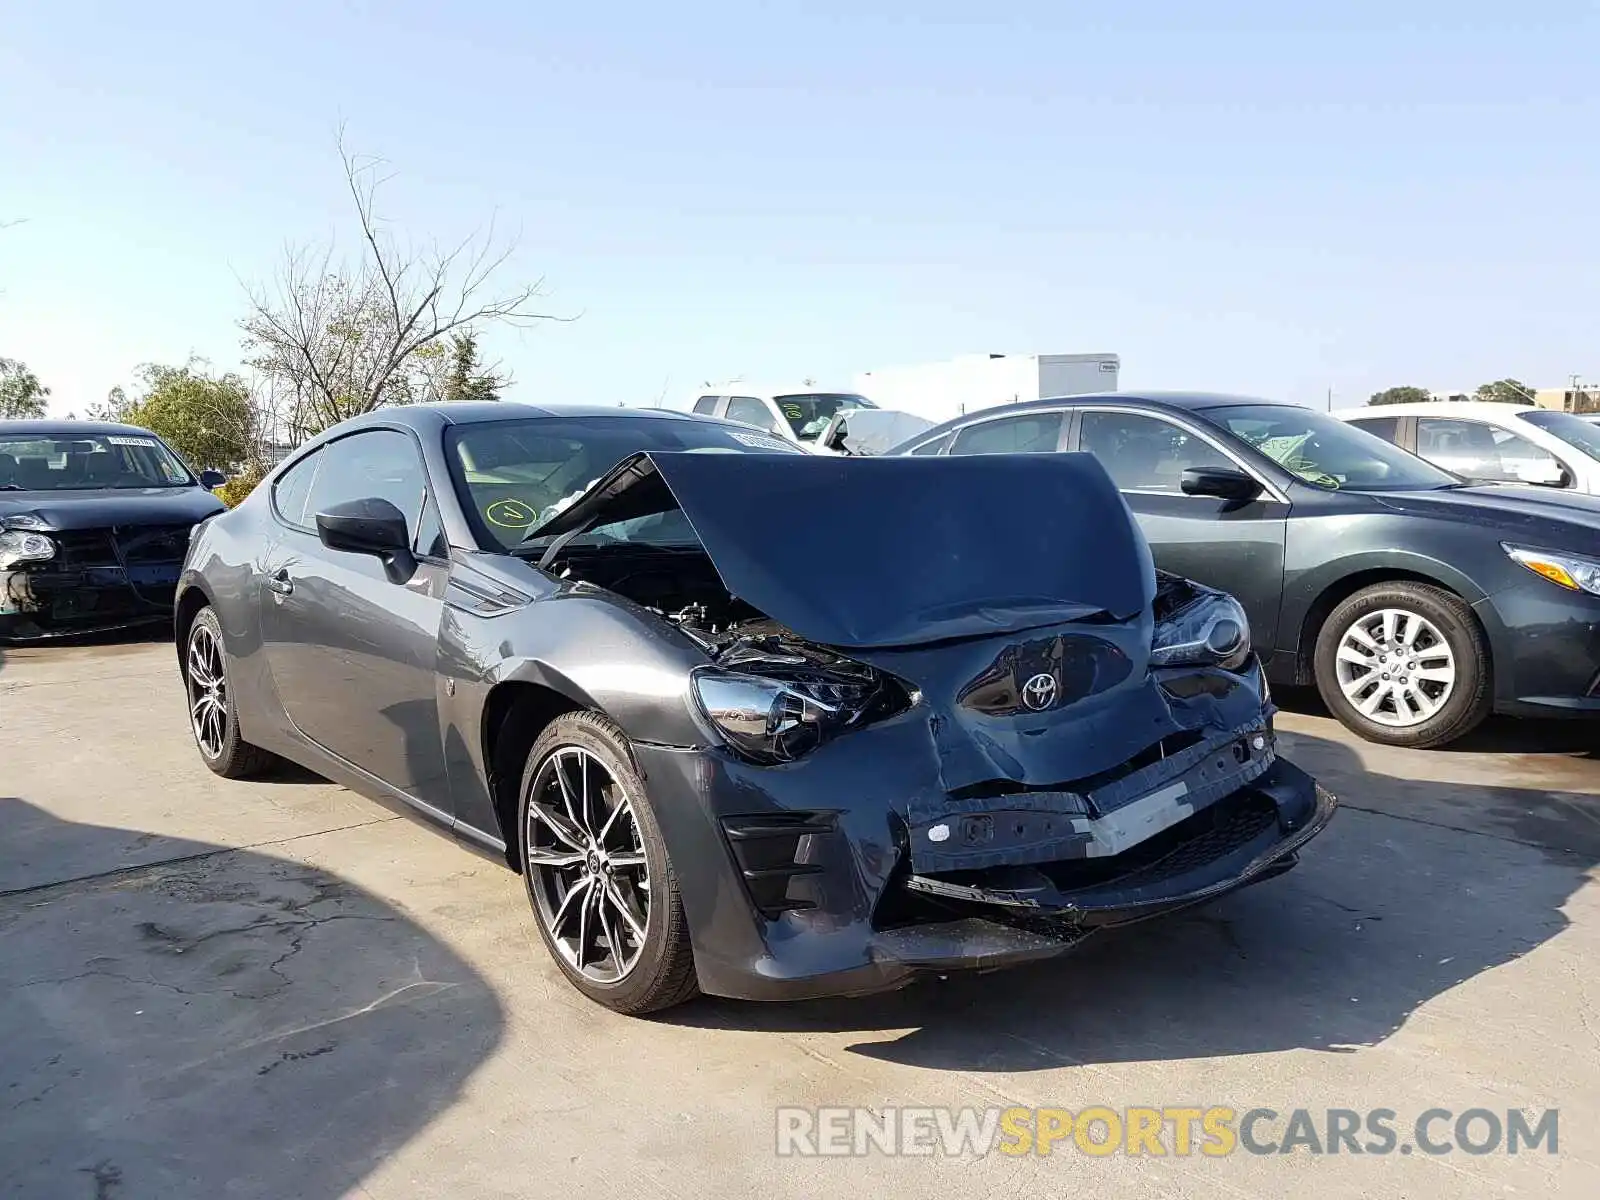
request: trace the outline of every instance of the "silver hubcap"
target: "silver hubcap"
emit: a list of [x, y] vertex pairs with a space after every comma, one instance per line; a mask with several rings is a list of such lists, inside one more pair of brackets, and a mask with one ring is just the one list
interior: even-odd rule
[[192, 632], [187, 659], [188, 694], [193, 732], [201, 752], [209, 759], [218, 758], [222, 754], [227, 732], [227, 688], [221, 647], [210, 627], [200, 625]]
[[1395, 727], [1415, 726], [1433, 717], [1452, 695], [1456, 682], [1456, 664], [1447, 640], [1434, 624], [1416, 613], [1399, 609], [1383, 609], [1358, 618], [1342, 635], [1336, 657], [1337, 680], [1342, 693], [1361, 715], [1374, 722]]
[[539, 917], [566, 962], [591, 980], [607, 984], [619, 982], [635, 967], [644, 945], [649, 916], [650, 884], [645, 854], [631, 799], [599, 759], [580, 747], [566, 746], [554, 750], [541, 765], [532, 783], [524, 841], [529, 879]]

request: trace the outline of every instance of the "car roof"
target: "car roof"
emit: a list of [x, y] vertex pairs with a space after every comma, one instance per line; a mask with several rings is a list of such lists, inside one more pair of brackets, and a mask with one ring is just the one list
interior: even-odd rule
[[1241, 405], [1304, 408], [1309, 406], [1239, 394], [1185, 391], [1121, 391], [1079, 394], [1004, 404], [969, 412], [915, 435], [889, 452], [896, 453], [937, 438], [961, 426], [989, 419], [1074, 406], [1110, 404], [1147, 408], [1153, 411], [1195, 411]]
[[61, 419], [0, 419], [0, 435], [12, 436], [29, 434], [43, 436], [126, 435], [148, 437], [156, 436], [150, 430], [132, 425], [119, 423]]
[[386, 406], [349, 419], [331, 428], [341, 433], [368, 425], [401, 425], [419, 430], [435, 430], [448, 425], [465, 425], [485, 422], [542, 418], [569, 418], [600, 419], [620, 417], [686, 421], [705, 421], [711, 419], [702, 415], [662, 409], [640, 408], [621, 405], [575, 404], [535, 405], [517, 402], [497, 401], [493, 402], [447, 402]]
[[1335, 416], [1347, 420], [1363, 417], [1418, 415], [1441, 415], [1478, 418], [1511, 416], [1523, 411], [1540, 411], [1537, 406], [1512, 404], [1487, 401], [1419, 401], [1345, 409], [1335, 412]]

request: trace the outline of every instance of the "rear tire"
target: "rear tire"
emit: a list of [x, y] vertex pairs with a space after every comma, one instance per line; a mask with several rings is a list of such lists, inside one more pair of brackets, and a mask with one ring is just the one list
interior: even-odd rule
[[560, 716], [543, 731], [530, 750], [521, 783], [518, 807], [523, 876], [536, 924], [553, 960], [579, 992], [613, 1011], [636, 1016], [681, 1004], [699, 993], [691, 944], [676, 878], [642, 779], [636, 771], [625, 735], [601, 714], [586, 710]]
[[231, 681], [231, 667], [216, 612], [209, 606], [200, 609], [189, 629], [183, 661], [183, 676], [192, 733], [204, 764], [217, 775], [234, 779], [249, 777], [263, 771], [276, 761], [275, 756], [241, 738]]
[[1467, 605], [1456, 596], [1439, 588], [1415, 582], [1392, 582], [1361, 589], [1335, 608], [1319, 629], [1315, 650], [1315, 679], [1323, 700], [1342, 724], [1369, 741], [1411, 748], [1435, 748], [1459, 739], [1484, 721], [1492, 709], [1491, 662], [1486, 638]]

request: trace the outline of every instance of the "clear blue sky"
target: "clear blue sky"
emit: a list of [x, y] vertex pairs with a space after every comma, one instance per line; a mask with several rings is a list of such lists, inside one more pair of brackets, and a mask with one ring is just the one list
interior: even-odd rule
[[1468, 387], [1505, 373], [1550, 386], [1576, 371], [1600, 379], [1600, 5], [1575, 1], [1228, 5], [856, 0], [596, 5], [388, 2], [8, 4], [0, 29], [0, 216], [29, 219], [0, 233], [0, 355], [26, 359], [55, 391], [55, 412], [84, 408], [145, 361], [239, 363], [240, 280], [266, 276], [283, 244], [349, 231], [333, 137], [342, 119], [353, 147], [385, 156], [399, 171], [385, 208], [409, 234], [452, 238], [495, 212], [523, 233], [517, 269], [547, 277], [552, 308], [582, 319], [526, 334], [490, 332], [487, 348], [515, 371], [517, 399], [637, 400], [731, 375], [847, 381], [856, 370], [978, 352], [1120, 352], [1124, 387], [1205, 387], [1348, 405], [1391, 383]]

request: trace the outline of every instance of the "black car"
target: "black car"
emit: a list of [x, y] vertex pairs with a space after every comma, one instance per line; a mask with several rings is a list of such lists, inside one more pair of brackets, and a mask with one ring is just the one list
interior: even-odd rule
[[1009, 462], [813, 457], [746, 425], [659, 411], [460, 404], [387, 409], [336, 427], [286, 461], [240, 507], [200, 527], [179, 585], [177, 642], [196, 744], [212, 771], [241, 776], [279, 754], [369, 795], [405, 805], [522, 872], [541, 935], [560, 969], [585, 995], [622, 1012], [657, 1010], [696, 992], [774, 1000], [897, 987], [919, 971], [1000, 966], [1062, 953], [1095, 930], [1189, 905], [1282, 872], [1330, 817], [1335, 801], [1276, 753], [1271, 714], [1243, 613], [1229, 597], [1153, 571], [1148, 549], [1104, 471], [1087, 455]]
[[197, 479], [173, 450], [151, 431], [127, 425], [74, 421], [0, 420], [0, 641], [32, 639], [166, 621], [171, 619], [174, 590], [194, 525], [225, 508], [210, 490], [225, 482], [220, 474], [207, 471]]
[[1513, 487], [1472, 486], [1371, 434], [1304, 407], [1228, 395], [1112, 393], [1007, 405], [948, 422], [889, 451], [916, 456], [1087, 451], [1100, 459], [1139, 521], [1159, 567], [1231, 593], [1244, 605], [1269, 681], [1286, 685], [1315, 683], [1330, 710], [1352, 730], [1374, 741], [1422, 748], [1458, 739], [1494, 711], [1515, 715], [1592, 717], [1600, 713], [1600, 498]]

